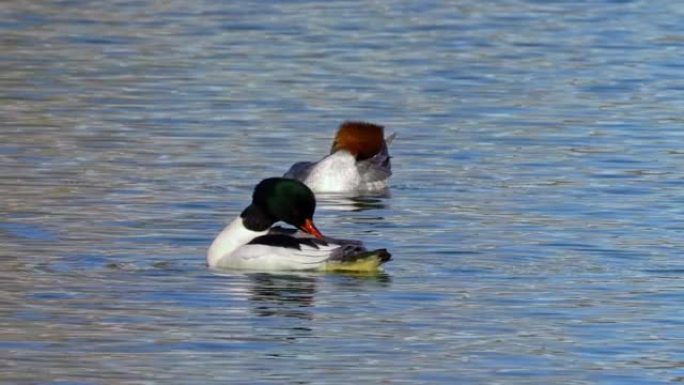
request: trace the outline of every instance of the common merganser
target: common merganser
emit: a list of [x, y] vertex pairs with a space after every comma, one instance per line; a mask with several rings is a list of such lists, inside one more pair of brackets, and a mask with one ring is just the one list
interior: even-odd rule
[[[316, 203], [313, 192], [305, 185], [297, 180], [285, 178], [269, 178], [260, 182], [254, 189], [251, 204], [216, 237], [208, 251], [207, 260], [209, 267], [268, 271], [281, 270], [354, 271], [378, 271], [381, 265], [391, 259], [391, 254], [385, 249], [368, 251], [360, 241], [335, 239], [323, 236], [314, 224], [313, 219]], [[273, 225], [280, 220], [297, 228], [291, 229]]]
[[384, 127], [372, 123], [353, 121], [348, 121], [341, 124], [334, 139], [330, 154], [317, 162], [296, 162], [283, 176], [301, 181], [317, 193], [372, 192], [382, 191], [388, 187], [388, 180], [392, 173], [388, 146], [397, 134], [393, 134], [384, 139]]

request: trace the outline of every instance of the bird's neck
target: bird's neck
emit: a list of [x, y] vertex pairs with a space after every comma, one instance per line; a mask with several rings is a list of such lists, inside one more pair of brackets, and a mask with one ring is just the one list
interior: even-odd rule
[[223, 230], [215, 239], [209, 248], [207, 256], [207, 262], [210, 267], [216, 266], [223, 257], [230, 254], [242, 246], [248, 243], [255, 238], [268, 233], [268, 228], [263, 231], [256, 231], [248, 229], [244, 224], [242, 217], [237, 217], [227, 226]]

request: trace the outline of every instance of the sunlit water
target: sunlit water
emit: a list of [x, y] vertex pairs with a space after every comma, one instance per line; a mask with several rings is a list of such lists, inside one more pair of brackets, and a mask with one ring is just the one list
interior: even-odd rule
[[[481, 384], [659, 384], [684, 382], [684, 58], [684, 6], [680, 2], [618, 1], [566, 2], [524, 1], [474, 2], [309, 2], [113, 1], [105, 2], [4, 0], [0, 9], [0, 254], [0, 382], [21, 384], [230, 383], [258, 384], [440, 383]], [[395, 256], [382, 275], [252, 274], [207, 271], [204, 254], [214, 235], [248, 203], [252, 187], [262, 178], [282, 174], [294, 161], [315, 159], [326, 153], [336, 126], [345, 119], [367, 119], [399, 134], [391, 149], [395, 173], [389, 197], [321, 200], [316, 218], [319, 228], [330, 235], [364, 240], [370, 247], [387, 247]]]

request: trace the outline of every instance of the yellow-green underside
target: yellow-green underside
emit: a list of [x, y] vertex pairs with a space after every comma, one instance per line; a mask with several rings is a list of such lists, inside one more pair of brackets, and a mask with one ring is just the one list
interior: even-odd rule
[[381, 261], [376, 255], [372, 255], [365, 258], [352, 262], [329, 262], [325, 267], [324, 271], [329, 272], [376, 272], [381, 270]]

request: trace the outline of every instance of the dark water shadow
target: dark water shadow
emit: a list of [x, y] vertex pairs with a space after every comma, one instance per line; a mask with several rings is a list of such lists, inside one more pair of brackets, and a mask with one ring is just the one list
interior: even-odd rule
[[387, 203], [387, 199], [391, 197], [389, 190], [387, 190], [381, 193], [375, 193], [371, 195], [355, 195], [335, 193], [336, 194], [326, 193], [320, 193], [316, 195], [317, 204], [321, 207], [332, 210], [347, 211], [352, 211], [357, 212], [376, 209], [384, 209], [388, 207]]
[[301, 274], [284, 274], [257, 273], [247, 275], [251, 282], [249, 289], [249, 298], [253, 311], [256, 315], [265, 317], [274, 316], [291, 317], [305, 319], [313, 319], [312, 313], [309, 309], [313, 304], [316, 291], [317, 276]]
[[382, 272], [375, 273], [255, 273], [247, 275], [251, 282], [249, 289], [249, 300], [252, 306], [252, 311], [257, 315], [263, 317], [292, 317], [302, 319], [313, 319], [313, 309], [319, 286], [322, 280], [335, 286], [335, 290], [348, 290], [353, 291], [364, 290], [375, 287], [386, 287], [392, 282], [389, 274]]

